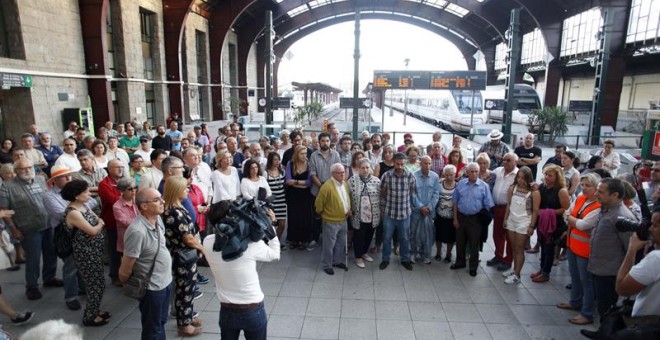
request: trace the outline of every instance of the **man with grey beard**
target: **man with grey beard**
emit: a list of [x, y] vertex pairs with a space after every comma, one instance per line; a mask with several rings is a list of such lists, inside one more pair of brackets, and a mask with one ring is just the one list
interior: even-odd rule
[[13, 179], [4, 183], [0, 190], [0, 209], [15, 210], [15, 215], [3, 219], [7, 227], [15, 239], [22, 242], [26, 259], [26, 270], [25, 274], [26, 286], [26, 295], [29, 300], [36, 300], [43, 297], [38, 287], [38, 282], [40, 274], [40, 264], [42, 256], [44, 265], [43, 274], [44, 287], [63, 287], [63, 281], [55, 277], [57, 265], [57, 259], [53, 242], [53, 229], [48, 226], [48, 214], [44, 205], [44, 199], [46, 192], [46, 183], [42, 176], [35, 176], [33, 162], [27, 159], [20, 159], [15, 162], [15, 172], [17, 176]]

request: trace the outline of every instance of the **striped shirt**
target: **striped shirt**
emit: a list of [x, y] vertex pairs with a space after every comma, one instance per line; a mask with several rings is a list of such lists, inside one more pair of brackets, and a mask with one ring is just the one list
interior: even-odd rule
[[266, 179], [274, 197], [274, 201], [272, 202], [273, 210], [278, 220], [286, 218], [287, 209], [284, 186], [285, 180], [284, 173], [274, 177], [269, 175], [265, 170], [263, 174]]
[[385, 196], [385, 206], [384, 213], [390, 218], [398, 220], [408, 218], [411, 214], [411, 196], [414, 194], [416, 186], [416, 181], [415, 176], [411, 173], [406, 171], [400, 176], [395, 174], [396, 169], [393, 169], [386, 172], [381, 179], [381, 189], [386, 191]]

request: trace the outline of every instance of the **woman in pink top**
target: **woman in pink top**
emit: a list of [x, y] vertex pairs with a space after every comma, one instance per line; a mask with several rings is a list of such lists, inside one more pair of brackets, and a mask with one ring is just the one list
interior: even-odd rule
[[117, 201], [113, 206], [113, 213], [116, 220], [117, 232], [117, 243], [116, 248], [118, 253], [123, 253], [124, 243], [124, 234], [131, 222], [136, 219], [139, 214], [138, 208], [135, 202], [135, 196], [137, 189], [134, 179], [130, 178], [123, 178], [117, 181], [117, 188], [121, 193], [121, 195]]

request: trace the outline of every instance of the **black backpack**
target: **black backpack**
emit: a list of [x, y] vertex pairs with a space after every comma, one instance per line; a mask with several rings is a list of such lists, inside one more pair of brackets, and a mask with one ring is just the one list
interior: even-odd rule
[[73, 249], [72, 240], [76, 232], [76, 228], [69, 228], [66, 224], [66, 214], [69, 211], [66, 211], [64, 216], [58, 225], [54, 229], [54, 234], [53, 239], [55, 251], [59, 258], [64, 259], [72, 254], [73, 254]]

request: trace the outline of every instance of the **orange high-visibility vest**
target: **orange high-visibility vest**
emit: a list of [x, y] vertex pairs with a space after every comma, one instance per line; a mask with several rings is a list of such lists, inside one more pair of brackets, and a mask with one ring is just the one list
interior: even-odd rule
[[[573, 253], [584, 258], [589, 258], [590, 254], [590, 240], [591, 230], [582, 231], [576, 228], [569, 228], [567, 240], [567, 245]], [[576, 199], [573, 211], [571, 211], [571, 216], [581, 219], [592, 211], [601, 207], [600, 202], [591, 202], [587, 207], [582, 207], [586, 204], [587, 198], [581, 193]]]

